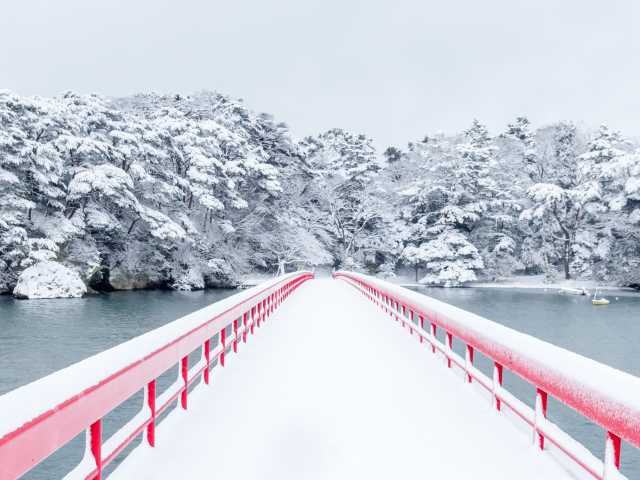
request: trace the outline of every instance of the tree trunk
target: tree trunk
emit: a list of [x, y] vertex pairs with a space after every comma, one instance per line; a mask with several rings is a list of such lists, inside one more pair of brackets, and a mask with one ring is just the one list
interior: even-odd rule
[[127, 232], [127, 235], [130, 235], [133, 230], [139, 219], [140, 218], [137, 218], [133, 220]]
[[569, 267], [570, 253], [570, 243], [569, 239], [566, 239], [564, 245], [564, 256], [563, 261], [564, 267], [565, 279], [568, 280], [571, 278], [570, 273]]

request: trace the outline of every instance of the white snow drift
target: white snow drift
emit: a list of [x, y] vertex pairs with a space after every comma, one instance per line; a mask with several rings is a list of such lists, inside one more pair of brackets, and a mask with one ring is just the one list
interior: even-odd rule
[[52, 261], [42, 261], [22, 271], [13, 293], [16, 298], [33, 299], [62, 298], [78, 298], [83, 296], [87, 292], [87, 288], [80, 278], [79, 274], [75, 271], [59, 263]]

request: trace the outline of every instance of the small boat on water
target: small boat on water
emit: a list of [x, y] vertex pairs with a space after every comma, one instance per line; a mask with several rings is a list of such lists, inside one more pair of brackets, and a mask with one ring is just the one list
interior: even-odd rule
[[592, 304], [595, 305], [607, 305], [611, 302], [609, 300], [603, 297], [598, 298], [597, 295], [598, 289], [595, 290], [592, 300]]
[[584, 288], [578, 288], [562, 287], [559, 289], [559, 293], [565, 294], [578, 295], [587, 295], [590, 293]]

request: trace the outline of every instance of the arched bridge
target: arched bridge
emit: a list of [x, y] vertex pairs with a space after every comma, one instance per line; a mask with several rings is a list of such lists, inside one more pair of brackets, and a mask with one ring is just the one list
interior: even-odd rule
[[[295, 272], [244, 291], [0, 397], [0, 480], [14, 479], [26, 474], [82, 434], [86, 445], [83, 458], [64, 478], [99, 479], [292, 478], [613, 479], [624, 478], [619, 470], [622, 444], [640, 447], [640, 379], [473, 314], [381, 280], [349, 272], [336, 272], [331, 279], [315, 279], [312, 272]], [[599, 459], [547, 418], [551, 398], [604, 428], [604, 455]], [[503, 386], [503, 377], [514, 374], [531, 385], [535, 396], [530, 402], [520, 401]], [[111, 413], [140, 396], [142, 404], [124, 425], [106, 429]], [[161, 379], [174, 375], [165, 387]]]

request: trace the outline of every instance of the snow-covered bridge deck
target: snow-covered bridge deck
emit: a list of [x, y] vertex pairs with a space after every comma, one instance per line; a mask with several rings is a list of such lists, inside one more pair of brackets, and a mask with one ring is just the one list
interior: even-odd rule
[[235, 355], [228, 357], [225, 369], [214, 369], [211, 387], [197, 389], [189, 400], [189, 411], [170, 416], [158, 429], [156, 448], [140, 448], [115, 470], [114, 479], [170, 479], [181, 478], [288, 479], [393, 478], [510, 479], [571, 478], [555, 460], [531, 446], [531, 434], [498, 417], [490, 402], [471, 398], [463, 378], [435, 363], [442, 363], [430, 351], [344, 282], [322, 279], [304, 283], [274, 315], [272, 320]]
[[[619, 473], [621, 440], [640, 447], [640, 382], [638, 378], [443, 303], [373, 278], [346, 272], [336, 272], [338, 280], [316, 279], [311, 272], [295, 272], [246, 290], [0, 397], [0, 480], [18, 478], [86, 430], [86, 451], [83, 459], [66, 478], [101, 479], [136, 437], [145, 439], [108, 477], [117, 479], [234, 478], [381, 478], [514, 479], [624, 478]], [[605, 459], [598, 459], [545, 418], [549, 395], [605, 428]], [[108, 439], [103, 436], [103, 419], [142, 389], [145, 397], [141, 410]], [[533, 410], [502, 387], [502, 370], [514, 372], [537, 389]], [[474, 366], [474, 352], [480, 352], [493, 362], [493, 379]], [[178, 365], [178, 377], [165, 391], [157, 391], [157, 380]], [[466, 357], [459, 356], [451, 348], [454, 336], [465, 344]], [[161, 421], [162, 416], [177, 402], [177, 408]], [[438, 340], [437, 331], [445, 331], [444, 342]]]

